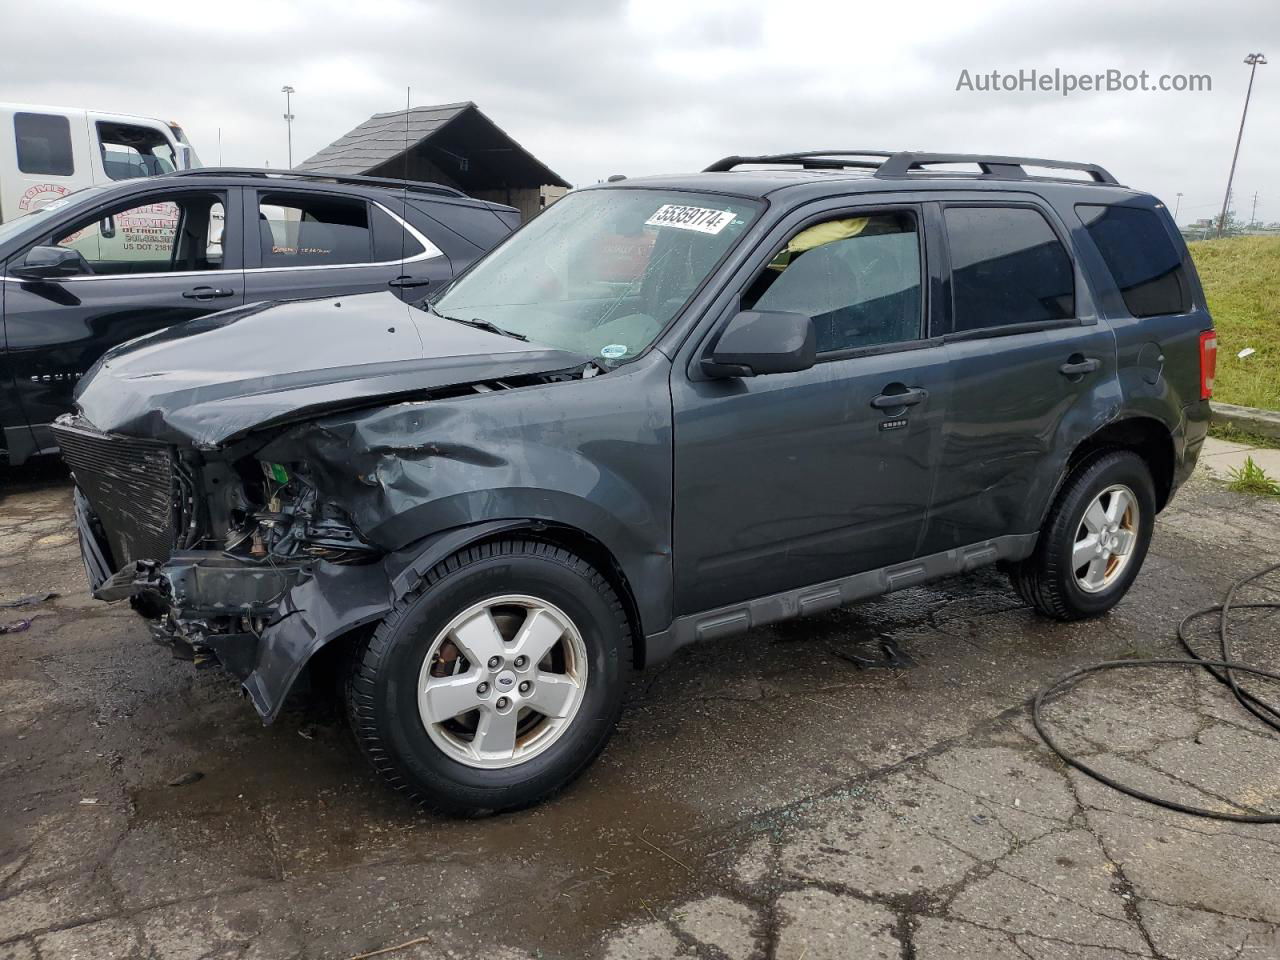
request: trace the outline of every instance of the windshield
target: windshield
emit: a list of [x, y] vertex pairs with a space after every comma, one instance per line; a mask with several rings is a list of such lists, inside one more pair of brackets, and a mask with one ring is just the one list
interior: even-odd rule
[[71, 210], [86, 203], [96, 201], [107, 188], [103, 186], [82, 188], [52, 201], [31, 211], [25, 215], [0, 224], [0, 244], [33, 227], [34, 223], [46, 221], [48, 213]]
[[761, 205], [750, 200], [676, 191], [615, 188], [572, 192], [536, 218], [439, 296], [431, 308], [447, 317], [490, 324], [533, 341], [592, 356], [613, 364], [642, 352], [682, 308], [688, 299], [757, 216]]

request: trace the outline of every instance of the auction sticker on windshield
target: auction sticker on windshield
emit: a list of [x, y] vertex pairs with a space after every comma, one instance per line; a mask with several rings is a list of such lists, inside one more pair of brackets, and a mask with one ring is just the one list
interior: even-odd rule
[[645, 223], [647, 225], [672, 227], [712, 234], [717, 234], [735, 219], [735, 214], [730, 211], [674, 204], [666, 204], [657, 210]]

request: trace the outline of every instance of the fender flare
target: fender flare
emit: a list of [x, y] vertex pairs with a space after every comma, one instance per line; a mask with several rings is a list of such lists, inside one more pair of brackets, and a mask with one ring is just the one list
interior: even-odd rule
[[266, 724], [274, 722], [304, 667], [319, 650], [337, 638], [382, 619], [415, 585], [427, 571], [449, 556], [472, 543], [505, 532], [530, 528], [528, 519], [490, 520], [433, 534], [385, 557], [382, 562], [364, 565], [339, 565], [320, 561], [312, 571], [312, 576], [289, 591], [281, 600], [271, 624], [265, 628], [258, 643], [256, 664], [243, 683], [243, 689]]

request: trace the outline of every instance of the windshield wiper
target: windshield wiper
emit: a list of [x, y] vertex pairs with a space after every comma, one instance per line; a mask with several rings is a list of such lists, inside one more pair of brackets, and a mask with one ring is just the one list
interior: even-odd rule
[[444, 314], [437, 310], [428, 299], [423, 305], [429, 313], [450, 321], [466, 325], [478, 329], [516, 339], [527, 343], [530, 339], [525, 335], [502, 328], [489, 321], [477, 318], [468, 319]]

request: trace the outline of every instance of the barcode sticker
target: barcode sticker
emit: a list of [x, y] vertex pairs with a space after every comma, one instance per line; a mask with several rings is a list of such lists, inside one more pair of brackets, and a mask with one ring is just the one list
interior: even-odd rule
[[657, 210], [645, 223], [649, 225], [690, 230], [710, 234], [717, 234], [734, 220], [735, 214], [731, 211], [673, 204], [666, 204]]

